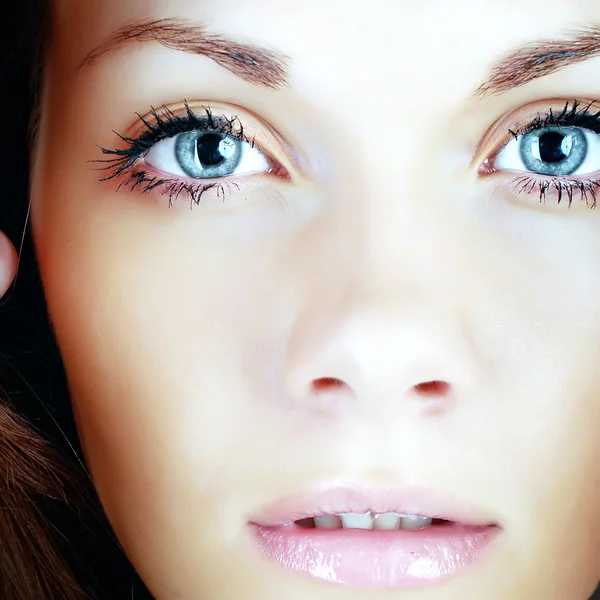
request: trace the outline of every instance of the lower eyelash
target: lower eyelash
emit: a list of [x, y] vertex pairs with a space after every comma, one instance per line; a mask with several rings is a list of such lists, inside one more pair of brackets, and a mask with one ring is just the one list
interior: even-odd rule
[[154, 145], [170, 137], [196, 129], [202, 130], [207, 128], [227, 135], [254, 146], [254, 139], [250, 139], [245, 133], [243, 124], [237, 116], [227, 117], [222, 115], [214, 116], [210, 108], [203, 107], [204, 116], [199, 116], [194, 113], [188, 104], [184, 102], [186, 113], [182, 116], [178, 116], [165, 106], [158, 110], [151, 108], [152, 122], [137, 114], [146, 129], [137, 139], [115, 133], [127, 146], [123, 149], [112, 149], [99, 147], [103, 155], [110, 157], [100, 160], [94, 160], [89, 162], [103, 164], [96, 169], [107, 173], [100, 181], [120, 180], [117, 189], [128, 188], [132, 191], [137, 190], [145, 194], [154, 191], [168, 197], [170, 206], [183, 195], [189, 198], [191, 207], [199, 204], [204, 194], [210, 191], [219, 198], [225, 199], [226, 194], [240, 187], [232, 180], [214, 182], [194, 183], [176, 178], [163, 178], [152, 175], [140, 168], [139, 162]]
[[583, 181], [579, 180], [539, 179], [526, 175], [522, 175], [513, 180], [512, 184], [513, 190], [518, 193], [533, 194], [534, 192], [539, 194], [540, 203], [545, 203], [547, 194], [555, 194], [557, 203], [560, 204], [565, 200], [570, 208], [575, 199], [585, 203], [588, 208], [592, 209], [596, 209], [598, 191], [600, 188], [600, 180]]
[[[134, 169], [128, 173], [124, 172], [119, 173], [124, 177], [117, 187], [118, 191], [125, 187], [132, 191], [137, 189], [143, 194], [148, 194], [156, 190], [162, 196], [167, 196], [170, 207], [183, 195], [189, 198], [190, 208], [199, 205], [204, 193], [211, 192], [224, 201], [227, 194], [232, 192], [232, 188], [239, 191], [239, 185], [233, 181], [202, 183], [193, 183], [176, 179], [172, 179], [149, 176], [146, 171]], [[114, 174], [104, 180], [115, 179]]]

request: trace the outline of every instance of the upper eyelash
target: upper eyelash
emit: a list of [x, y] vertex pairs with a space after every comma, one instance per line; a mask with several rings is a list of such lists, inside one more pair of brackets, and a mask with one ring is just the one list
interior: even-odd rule
[[[600, 181], [596, 180], [582, 181], [575, 178], [568, 179], [552, 178], [542, 179], [525, 174], [521, 174], [512, 181], [512, 188], [516, 191], [531, 194], [535, 189], [539, 192], [540, 202], [545, 202], [547, 193], [553, 191], [557, 193], [557, 205], [565, 199], [570, 208], [576, 196], [591, 209], [596, 208], [598, 194], [600, 190]], [[567, 101], [561, 112], [556, 112], [551, 109], [546, 113], [540, 113], [526, 125], [516, 130], [509, 130], [509, 134], [516, 139], [533, 131], [553, 126], [560, 127], [579, 127], [600, 134], [600, 110], [593, 111], [592, 107], [598, 103], [594, 101], [585, 104], [579, 101]]]
[[[171, 205], [183, 192], [190, 197], [190, 205], [199, 204], [202, 194], [213, 189], [217, 196], [223, 196], [231, 186], [238, 187], [234, 182], [214, 182], [201, 184], [151, 176], [144, 170], [130, 171], [136, 162], [160, 141], [194, 130], [209, 130], [235, 137], [254, 146], [254, 140], [247, 137], [242, 123], [237, 116], [227, 117], [221, 115], [214, 117], [210, 108], [203, 106], [204, 116], [199, 116], [184, 102], [186, 114], [181, 117], [165, 106], [158, 110], [152, 107], [150, 112], [153, 122], [135, 113], [146, 129], [139, 137], [134, 138], [114, 132], [128, 147], [121, 149], [99, 148], [104, 155], [114, 157], [90, 162], [104, 163], [99, 169], [110, 173], [100, 181], [114, 180], [129, 171], [129, 175], [117, 187], [130, 186], [132, 191], [140, 186], [143, 194], [162, 186]], [[526, 125], [515, 130], [509, 129], [509, 134], [516, 138], [536, 130], [552, 126], [566, 126], [583, 128], [600, 134], [600, 110], [592, 111], [595, 101], [584, 104], [576, 100], [566, 102], [560, 113], [549, 109], [547, 113], [540, 113]], [[545, 201], [546, 193], [553, 188], [557, 193], [559, 205], [564, 195], [568, 197], [568, 206], [572, 205], [574, 193], [578, 190], [582, 200], [591, 208], [595, 208], [600, 181], [581, 182], [575, 179], [565, 181], [555, 178], [542, 180], [522, 174], [513, 181], [513, 188], [530, 193], [537, 187], [540, 193], [540, 202]], [[592, 197], [592, 203], [588, 201], [588, 195]]]
[[232, 186], [237, 188], [237, 184], [230, 182], [221, 183], [213, 182], [200, 184], [172, 179], [149, 176], [145, 170], [131, 171], [137, 161], [145, 155], [153, 146], [162, 141], [190, 131], [199, 130], [208, 130], [230, 136], [254, 146], [254, 140], [246, 135], [243, 124], [237, 116], [227, 117], [220, 115], [216, 118], [209, 107], [203, 106], [204, 116], [199, 116], [184, 102], [186, 114], [182, 116], [176, 114], [165, 105], [159, 109], [151, 108], [152, 121], [136, 113], [146, 131], [134, 138], [114, 132], [127, 146], [122, 149], [111, 149], [100, 146], [100, 150], [104, 155], [113, 157], [90, 162], [104, 164], [98, 170], [109, 172], [101, 181], [114, 180], [129, 172], [117, 188], [129, 186], [132, 191], [141, 186], [142, 193], [147, 193], [159, 187], [164, 187], [164, 192], [169, 198], [170, 206], [183, 192], [190, 197], [191, 205], [199, 203], [203, 194], [210, 190], [215, 190], [217, 197], [224, 196], [226, 191]]
[[552, 126], [563, 126], [578, 127], [592, 131], [596, 133], [600, 133], [600, 109], [596, 113], [590, 110], [597, 103], [594, 101], [584, 105], [579, 101], [567, 101], [561, 112], [556, 113], [550, 108], [546, 114], [540, 113], [531, 121], [526, 125], [516, 130], [509, 129], [509, 133], [515, 138], [539, 129]]

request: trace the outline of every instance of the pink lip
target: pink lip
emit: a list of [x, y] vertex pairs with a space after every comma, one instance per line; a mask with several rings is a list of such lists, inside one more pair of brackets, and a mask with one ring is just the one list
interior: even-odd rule
[[[331, 488], [322, 486], [314, 490], [284, 498], [251, 519], [252, 538], [266, 558], [290, 570], [307, 575], [318, 580], [360, 588], [410, 588], [436, 584], [478, 562], [500, 535], [501, 529], [491, 517], [478, 508], [460, 503], [453, 497], [443, 496], [421, 488], [396, 488], [392, 487], [370, 488]], [[309, 529], [298, 526], [294, 522], [306, 518], [328, 514], [355, 513], [363, 514], [370, 511], [375, 513], [392, 512], [444, 519], [447, 523], [416, 531], [336, 530]]]

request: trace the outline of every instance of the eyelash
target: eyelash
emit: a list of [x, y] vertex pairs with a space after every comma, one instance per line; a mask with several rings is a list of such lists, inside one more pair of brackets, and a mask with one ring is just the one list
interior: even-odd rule
[[[579, 193], [579, 199], [592, 209], [596, 207], [598, 191], [600, 190], [600, 179], [590, 180], [582, 180], [575, 177], [571, 179], [561, 179], [557, 177], [541, 178], [528, 174], [523, 174], [515, 178], [511, 184], [513, 191], [518, 193], [533, 194], [536, 189], [539, 196], [540, 203], [545, 203], [547, 193], [555, 192], [557, 196], [556, 203], [560, 204], [566, 197], [569, 208], [572, 204], [576, 194]], [[593, 102], [582, 106], [580, 101], [567, 101], [561, 112], [556, 112], [550, 109], [544, 114], [539, 114], [527, 125], [517, 130], [509, 130], [508, 133], [515, 138], [545, 127], [555, 126], [564, 127], [578, 127], [600, 135], [600, 111], [594, 112], [591, 108], [597, 103]], [[504, 146], [488, 159], [486, 163], [495, 157], [506, 146]]]
[[[199, 204], [205, 193], [211, 191], [219, 198], [225, 199], [226, 194], [239, 188], [239, 183], [229, 178], [202, 183], [152, 175], [142, 168], [136, 168], [136, 163], [160, 141], [195, 130], [209, 130], [229, 136], [255, 147], [254, 139], [249, 139], [239, 118], [235, 115], [229, 118], [220, 115], [216, 118], [208, 107], [203, 107], [204, 116], [199, 116], [192, 111], [188, 104], [184, 103], [186, 113], [182, 116], [176, 114], [166, 107], [157, 110], [152, 108], [150, 112], [153, 122], [137, 114], [146, 131], [134, 138], [115, 133], [127, 146], [123, 149], [108, 149], [100, 146], [103, 155], [113, 157], [91, 162], [104, 164], [99, 169], [108, 173], [101, 181], [121, 180], [117, 188], [129, 187], [130, 191], [139, 190], [144, 195], [156, 190], [168, 199], [170, 206], [183, 195], [189, 198], [191, 206]], [[513, 192], [530, 195], [537, 191], [541, 203], [545, 202], [547, 193], [556, 193], [558, 205], [566, 198], [570, 208], [577, 193], [589, 208], [595, 208], [600, 187], [600, 179], [591, 180], [569, 179], [556, 177], [544, 178], [537, 177], [533, 174], [521, 174], [511, 182]], [[567, 101], [560, 113], [549, 109], [547, 113], [537, 115], [530, 123], [516, 130], [508, 130], [509, 134], [515, 138], [543, 128], [553, 126], [582, 128], [600, 135], [600, 110], [593, 112], [594, 101], [584, 106], [578, 101]], [[486, 169], [496, 156], [504, 149], [504, 145], [484, 162], [481, 169]], [[486, 174], [496, 171], [491, 167]]]
[[99, 147], [103, 154], [114, 158], [92, 161], [106, 165], [98, 169], [109, 173], [101, 181], [121, 180], [117, 188], [129, 187], [130, 191], [138, 190], [144, 195], [156, 190], [168, 198], [170, 206], [183, 195], [189, 198], [191, 206], [199, 204], [205, 193], [211, 191], [222, 200], [231, 189], [239, 189], [239, 184], [232, 180], [214, 181], [206, 183], [199, 183], [172, 178], [156, 176], [141, 168], [136, 169], [136, 163], [158, 143], [174, 136], [196, 130], [207, 130], [229, 136], [255, 147], [255, 141], [245, 134], [243, 124], [237, 116], [227, 117], [220, 115], [216, 118], [208, 107], [202, 107], [204, 115], [199, 117], [185, 102], [186, 115], [182, 116], [176, 114], [166, 107], [162, 107], [159, 111], [152, 106], [150, 113], [153, 122], [136, 113], [146, 131], [134, 138], [115, 133], [127, 146], [123, 149], [111, 149]]

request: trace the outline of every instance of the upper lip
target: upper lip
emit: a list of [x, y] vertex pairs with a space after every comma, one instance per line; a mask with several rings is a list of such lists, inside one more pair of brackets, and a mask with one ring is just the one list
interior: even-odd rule
[[389, 512], [421, 516], [450, 521], [469, 526], [497, 526], [497, 522], [481, 508], [462, 501], [452, 494], [445, 494], [429, 488], [414, 486], [407, 487], [393, 486], [364, 486], [360, 485], [342, 486], [334, 486], [322, 484], [298, 493], [285, 496], [274, 503], [259, 511], [250, 520], [252, 524], [263, 526], [274, 526], [290, 524], [299, 520], [318, 516], [348, 513], [364, 514], [368, 512], [377, 513], [385, 513]]

